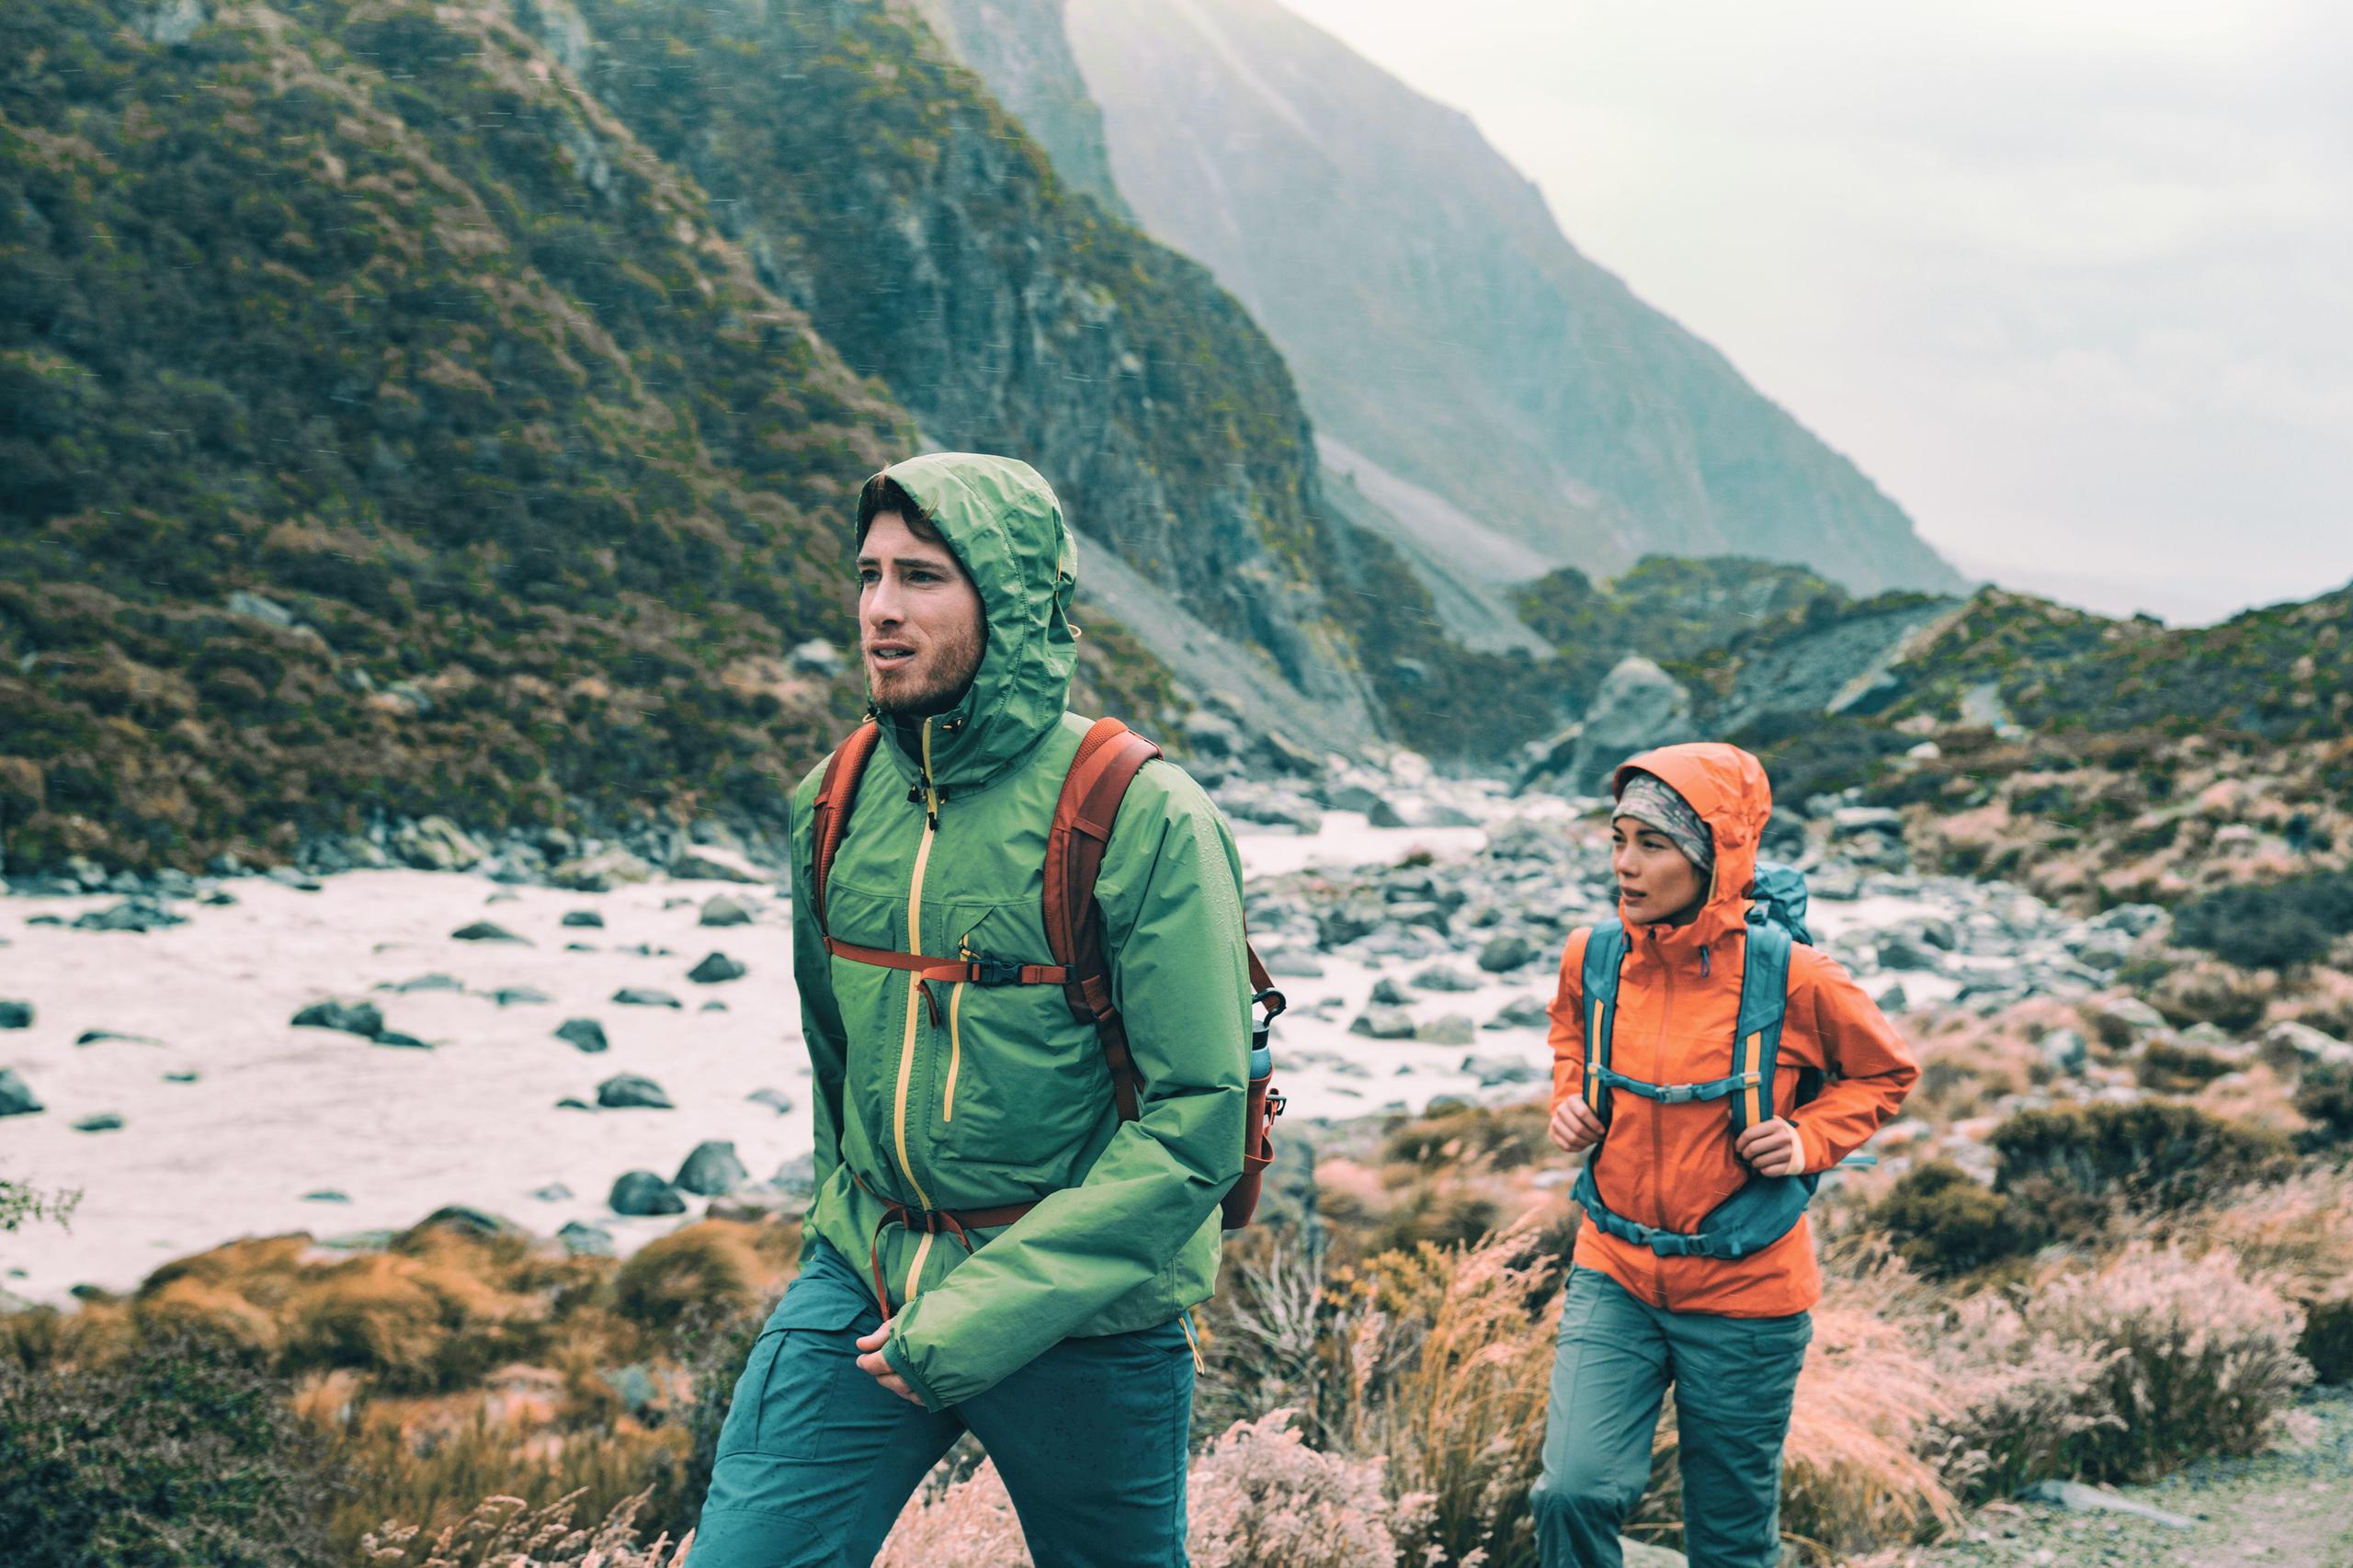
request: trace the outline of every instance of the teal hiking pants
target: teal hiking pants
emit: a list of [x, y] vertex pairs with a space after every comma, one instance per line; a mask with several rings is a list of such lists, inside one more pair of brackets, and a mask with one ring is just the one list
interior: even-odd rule
[[1653, 1438], [1669, 1384], [1676, 1392], [1687, 1557], [1693, 1568], [1775, 1568], [1780, 1559], [1779, 1508], [1782, 1453], [1797, 1379], [1812, 1333], [1810, 1314], [1754, 1320], [1650, 1307], [1600, 1271], [1577, 1267], [1567, 1286], [1550, 1392], [1541, 1473], [1531, 1498], [1543, 1568], [1620, 1568], [1620, 1529], [1649, 1482]]
[[936, 1414], [888, 1392], [857, 1365], [856, 1340], [881, 1324], [870, 1287], [835, 1249], [817, 1242], [748, 1356], [722, 1429], [689, 1568], [866, 1568], [915, 1487], [965, 1429], [974, 1433], [1003, 1477], [1038, 1568], [1185, 1568], [1186, 1467], [1194, 1369], [1181, 1321], [1127, 1334], [1064, 1340], [971, 1402]]

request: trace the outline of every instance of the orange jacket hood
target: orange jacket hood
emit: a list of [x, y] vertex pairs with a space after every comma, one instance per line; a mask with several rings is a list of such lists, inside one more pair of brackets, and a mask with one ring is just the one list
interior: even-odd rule
[[[1641, 754], [1620, 767], [1612, 777], [1613, 796], [1621, 795], [1631, 774], [1651, 772], [1677, 791], [1707, 824], [1712, 840], [1714, 865], [1707, 901], [1691, 934], [1701, 944], [1745, 925], [1761, 836], [1771, 812], [1771, 789], [1763, 765], [1748, 752], [1729, 744], [1708, 742], [1671, 745]], [[1620, 915], [1631, 930], [1638, 925], [1620, 907]]]

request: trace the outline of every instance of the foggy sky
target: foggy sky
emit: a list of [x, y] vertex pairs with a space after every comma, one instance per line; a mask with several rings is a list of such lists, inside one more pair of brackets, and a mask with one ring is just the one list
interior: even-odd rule
[[1961, 569], [2113, 613], [2146, 608], [2174, 620], [2208, 620], [2250, 604], [2319, 594], [2353, 577], [2353, 7], [2265, 0], [1283, 0], [1419, 90], [1470, 113], [1493, 143], [1541, 188], [1572, 242], [1727, 355], [1757, 385], [1880, 483]]

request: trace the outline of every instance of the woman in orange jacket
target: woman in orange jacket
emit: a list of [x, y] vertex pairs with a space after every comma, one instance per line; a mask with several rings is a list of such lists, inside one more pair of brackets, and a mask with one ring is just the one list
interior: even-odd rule
[[1770, 786], [1758, 760], [1731, 744], [1690, 744], [1644, 753], [1617, 771], [1612, 834], [1620, 922], [1570, 937], [1550, 1016], [1555, 1065], [1550, 1137], [1564, 1152], [1591, 1151], [1577, 1192], [1586, 1210], [1564, 1301], [1535, 1511], [1545, 1565], [1620, 1565], [1619, 1529], [1649, 1479], [1651, 1445], [1667, 1386], [1676, 1388], [1688, 1557], [1696, 1568], [1769, 1568], [1778, 1562], [1780, 1455], [1821, 1278], [1802, 1207], [1814, 1177], [1862, 1145], [1900, 1108], [1918, 1069], [1891, 1025], [1836, 961], [1751, 917], [1757, 842], [1770, 813]]

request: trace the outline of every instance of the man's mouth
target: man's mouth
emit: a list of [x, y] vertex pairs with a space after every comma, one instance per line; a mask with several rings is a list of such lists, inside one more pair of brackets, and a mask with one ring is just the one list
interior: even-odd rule
[[914, 650], [904, 645], [884, 644], [870, 646], [869, 654], [878, 665], [887, 666], [904, 664], [914, 658]]

